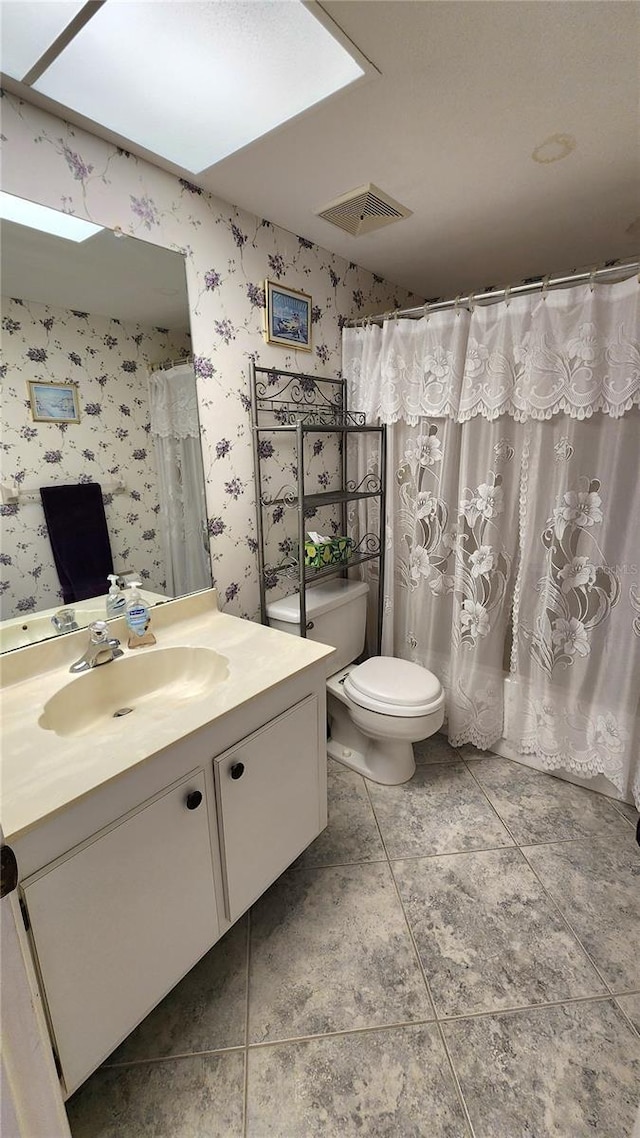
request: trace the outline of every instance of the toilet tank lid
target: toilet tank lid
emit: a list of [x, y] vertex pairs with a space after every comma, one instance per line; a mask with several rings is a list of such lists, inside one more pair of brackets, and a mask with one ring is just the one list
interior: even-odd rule
[[[330, 580], [306, 589], [306, 611], [308, 619], [317, 617], [368, 593], [370, 587], [364, 582], [339, 578]], [[268, 603], [267, 612], [269, 618], [287, 623], [300, 623], [299, 593], [295, 592], [287, 597]]]
[[410, 707], [420, 705], [427, 705], [440, 698], [442, 691], [440, 683], [435, 675], [420, 665], [400, 659], [382, 656], [371, 658], [351, 670], [348, 677], [349, 689], [352, 690], [356, 699], [359, 692], [384, 704], [391, 704], [401, 707]]

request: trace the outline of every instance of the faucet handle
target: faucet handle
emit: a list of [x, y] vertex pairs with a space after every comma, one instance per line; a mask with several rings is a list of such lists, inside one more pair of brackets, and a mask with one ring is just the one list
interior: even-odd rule
[[90, 636], [90, 644], [95, 645], [103, 645], [112, 649], [119, 649], [120, 642], [117, 638], [108, 636], [107, 623], [102, 620], [89, 623], [88, 629]]
[[58, 633], [78, 630], [78, 626], [75, 617], [75, 610], [72, 608], [62, 608], [55, 613], [51, 618], [51, 622]]

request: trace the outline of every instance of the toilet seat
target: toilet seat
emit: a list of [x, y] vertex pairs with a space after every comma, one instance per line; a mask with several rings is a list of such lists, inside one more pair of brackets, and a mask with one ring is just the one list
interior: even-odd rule
[[352, 669], [346, 677], [343, 685], [345, 694], [353, 703], [363, 708], [388, 716], [415, 717], [429, 714], [441, 706], [444, 697], [442, 688], [436, 676], [420, 665], [391, 657], [382, 656], [369, 659]]

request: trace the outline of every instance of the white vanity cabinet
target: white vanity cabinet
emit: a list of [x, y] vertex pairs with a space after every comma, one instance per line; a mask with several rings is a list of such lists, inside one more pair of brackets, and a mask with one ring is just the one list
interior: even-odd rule
[[214, 765], [226, 914], [234, 922], [318, 834], [325, 824], [326, 795], [323, 803], [320, 785], [321, 769], [319, 758], [317, 722], [318, 699], [312, 695], [215, 759]]
[[23, 892], [54, 1041], [67, 1090], [70, 1094], [215, 942], [219, 933], [204, 774], [200, 770], [162, 792], [23, 882]]
[[67, 1097], [74, 1091], [323, 829], [327, 821], [324, 667], [259, 697], [223, 724], [213, 722], [104, 786], [35, 829], [15, 846], [21, 873], [21, 893], [31, 946]]

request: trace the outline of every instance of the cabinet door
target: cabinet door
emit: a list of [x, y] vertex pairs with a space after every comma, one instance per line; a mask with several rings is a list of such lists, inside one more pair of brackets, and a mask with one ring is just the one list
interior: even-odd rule
[[25, 883], [24, 891], [40, 973], [67, 1091], [71, 1093], [176, 983], [217, 939], [218, 931], [204, 776], [200, 770], [66, 855]]
[[321, 802], [317, 697], [311, 696], [297, 705], [215, 760], [216, 789], [227, 912], [230, 920], [235, 920], [317, 836], [326, 823], [326, 800]]

